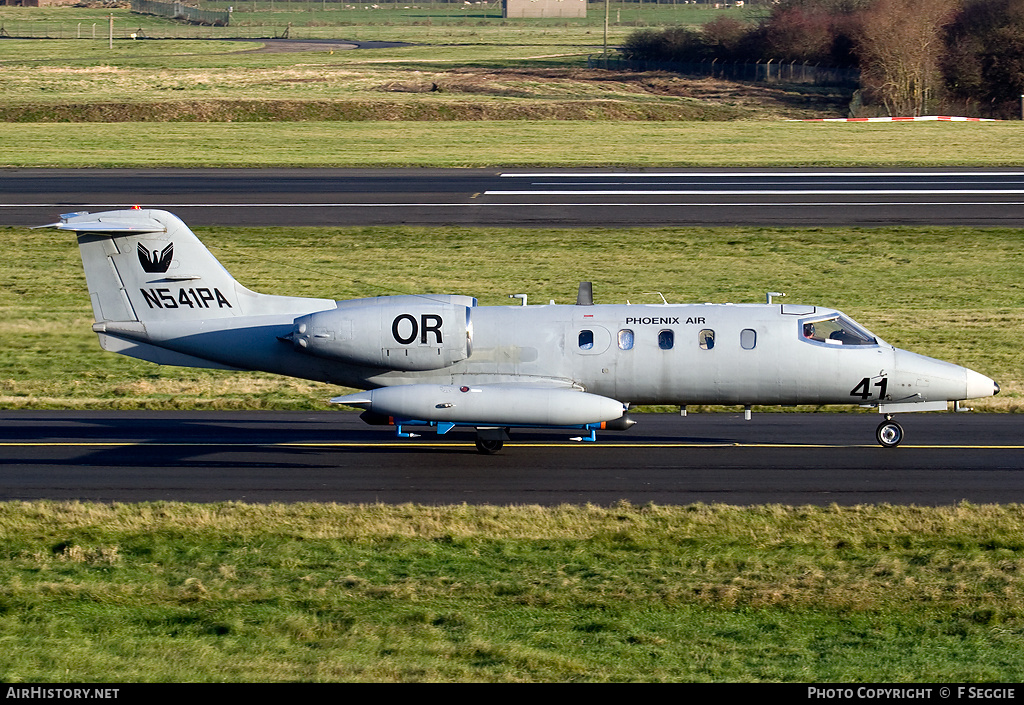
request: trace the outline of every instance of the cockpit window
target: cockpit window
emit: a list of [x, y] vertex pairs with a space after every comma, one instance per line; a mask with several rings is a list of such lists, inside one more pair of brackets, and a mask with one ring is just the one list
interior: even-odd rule
[[807, 341], [833, 345], [877, 345], [877, 340], [866, 331], [844, 316], [835, 315], [827, 318], [815, 320], [805, 320], [801, 322], [801, 337]]

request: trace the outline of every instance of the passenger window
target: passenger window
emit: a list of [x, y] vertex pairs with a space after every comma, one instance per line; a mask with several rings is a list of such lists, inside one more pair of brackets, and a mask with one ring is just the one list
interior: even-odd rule
[[623, 350], [631, 350], [634, 344], [634, 334], [632, 330], [628, 329], [623, 329], [618, 332], [618, 347]]
[[756, 342], [756, 331], [752, 329], [745, 329], [741, 331], [740, 342], [743, 349], [749, 350], [754, 349]]
[[704, 329], [700, 331], [698, 339], [700, 348], [706, 350], [714, 349], [715, 339], [715, 334], [713, 330], [708, 329]]
[[594, 341], [594, 333], [590, 330], [581, 330], [578, 338], [579, 348], [585, 350], [593, 349]]
[[661, 330], [658, 335], [658, 340], [659, 348], [665, 350], [673, 349], [674, 343], [674, 332], [671, 330]]

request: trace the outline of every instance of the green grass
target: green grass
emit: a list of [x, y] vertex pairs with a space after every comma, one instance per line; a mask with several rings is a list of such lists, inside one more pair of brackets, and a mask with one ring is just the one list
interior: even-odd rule
[[1022, 506], [872, 507], [579, 507], [539, 508], [294, 505], [105, 505], [14, 502], [0, 505], [0, 633], [8, 648], [0, 650], [0, 676], [5, 682], [362, 681], [539, 681], [1018, 682], [1024, 670], [1024, 561]]
[[[83, 39], [96, 39], [105, 43], [108, 37], [110, 14], [114, 16], [114, 38], [127, 40], [132, 32], [152, 38], [280, 37], [287, 28], [289, 38], [333, 38], [421, 42], [462, 41], [511, 42], [526, 35], [555, 43], [568, 39], [599, 45], [603, 37], [604, 3], [590, 3], [586, 19], [501, 19], [500, 3], [492, 1], [483, 5], [465, 6], [461, 3], [371, 3], [267, 2], [202, 2], [201, 8], [223, 12], [229, 5], [235, 9], [228, 27], [197, 27], [152, 16], [135, 14], [126, 9], [99, 9], [68, 7], [38, 8], [0, 6], [0, 22], [11, 37]], [[752, 20], [758, 10], [718, 9], [682, 4], [658, 3], [610, 2], [610, 40], [620, 40], [640, 26], [699, 25], [721, 16]]]
[[234, 36], [223, 40], [189, 39], [164, 39], [157, 41], [133, 41], [129, 39], [117, 39], [109, 49], [107, 41], [89, 41], [70, 38], [46, 40], [32, 39], [0, 39], [0, 67], [9, 75], [11, 67], [54, 68], [111, 67], [176, 71], [208, 68], [237, 70], [264, 67], [351, 66], [371, 66], [384, 63], [398, 66], [449, 65], [516, 66], [536, 62], [545, 57], [557, 59], [560, 66], [568, 61], [578, 65], [585, 64], [585, 56], [595, 54], [594, 40], [584, 41], [578, 37], [543, 37], [524, 30], [524, 36], [508, 35], [507, 40], [492, 39], [474, 42], [452, 42], [451, 38], [439, 37], [429, 42], [425, 36], [414, 44], [387, 48], [348, 50], [330, 46], [295, 52], [261, 52], [265, 42], [236, 41]]
[[[352, 51], [318, 45], [301, 52], [262, 52], [262, 42], [229, 41], [233, 38], [280, 34], [260, 24], [245, 23], [229, 28], [198, 28], [193, 38], [176, 32], [182, 25], [141, 28], [139, 16], [118, 16], [112, 47], [105, 36], [105, 17], [67, 11], [67, 29], [51, 30], [59, 13], [37, 8], [0, 8], [0, 23], [27, 17], [29, 28], [51, 27], [48, 39], [0, 39], [0, 83], [5, 89], [0, 122], [110, 122], [229, 121], [238, 125], [254, 121], [419, 120], [569, 119], [582, 120], [725, 120], [838, 115], [850, 98], [838, 90], [745, 88], [708, 90], [707, 82], [684, 81], [670, 74], [652, 76], [627, 72], [583, 73], [589, 58], [602, 52], [603, 28], [591, 21], [551, 24], [546, 21], [446, 20], [443, 13], [463, 13], [461, 4], [454, 9], [395, 11], [394, 19], [377, 25], [364, 18], [341, 24], [317, 23], [310, 30], [330, 29], [335, 37], [406, 41], [403, 46]], [[635, 28], [619, 24], [608, 31], [611, 46], [624, 40]], [[699, 14], [696, 8], [678, 5], [679, 16]], [[168, 38], [157, 41], [130, 40], [131, 34]], [[75, 39], [83, 32], [90, 37], [97, 26], [97, 39]], [[294, 24], [288, 34], [294, 38], [299, 31]], [[624, 9], [641, 9], [637, 2]]]
[[293, 53], [260, 53], [260, 43], [204, 41], [117, 42], [111, 51], [101, 42], [8, 40], [0, 46], [0, 77], [6, 98], [0, 109], [0, 122], [189, 122], [318, 121], [485, 120], [506, 119], [719, 120], [800, 118], [842, 114], [850, 98], [843, 90], [811, 87], [738, 86], [677, 77], [673, 74], [586, 70], [590, 47], [539, 44], [526, 39], [509, 43], [420, 44], [386, 49], [338, 51], [319, 45], [316, 50]]
[[123, 167], [422, 166], [426, 167], [539, 166], [669, 167], [698, 166], [1017, 166], [1024, 163], [1024, 123], [915, 123], [911, 124], [725, 123], [532, 121], [226, 123], [0, 124], [0, 139], [4, 144], [0, 167]]
[[[943, 228], [625, 228], [617, 230], [372, 227], [366, 228], [196, 228], [197, 233], [241, 283], [264, 293], [345, 299], [386, 294], [434, 292], [476, 295], [482, 305], [508, 305], [508, 293], [527, 292], [533, 301], [573, 302], [578, 281], [593, 280], [597, 303], [650, 302], [661, 300], [641, 292], [662, 291], [670, 302], [761, 302], [766, 291], [784, 291], [791, 302], [820, 304], [841, 309], [893, 345], [972, 367], [1000, 382], [1001, 395], [971, 404], [981, 410], [1018, 411], [1024, 389], [1019, 356], [1024, 340], [1024, 296], [1018, 276], [1024, 267], [1022, 230]], [[7, 408], [323, 408], [338, 388], [264, 375], [162, 367], [101, 351], [91, 330], [92, 315], [78, 253], [71, 235], [6, 227], [0, 234], [0, 405]]]

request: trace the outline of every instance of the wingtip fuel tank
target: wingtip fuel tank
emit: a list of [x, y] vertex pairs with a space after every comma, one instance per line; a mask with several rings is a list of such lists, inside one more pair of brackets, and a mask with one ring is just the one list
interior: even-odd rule
[[590, 424], [616, 421], [624, 416], [627, 407], [617, 400], [572, 389], [499, 385], [414, 384], [380, 388], [331, 399], [332, 403], [354, 406], [381, 415], [400, 419], [491, 426], [535, 426], [576, 428]]

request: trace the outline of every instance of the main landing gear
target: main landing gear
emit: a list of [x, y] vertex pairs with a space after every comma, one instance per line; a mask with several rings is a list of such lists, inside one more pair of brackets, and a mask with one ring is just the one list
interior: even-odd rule
[[476, 442], [476, 448], [479, 453], [487, 455], [495, 454], [501, 451], [503, 447], [503, 441], [496, 439], [486, 439], [477, 437]]
[[504, 442], [509, 439], [509, 429], [502, 427], [478, 427], [476, 435], [475, 443], [478, 453], [485, 455], [493, 455], [498, 453], [502, 450]]
[[885, 420], [876, 428], [876, 438], [879, 444], [884, 447], [889, 448], [898, 446], [904, 438], [904, 431], [901, 425], [893, 420], [891, 415], [886, 415]]

